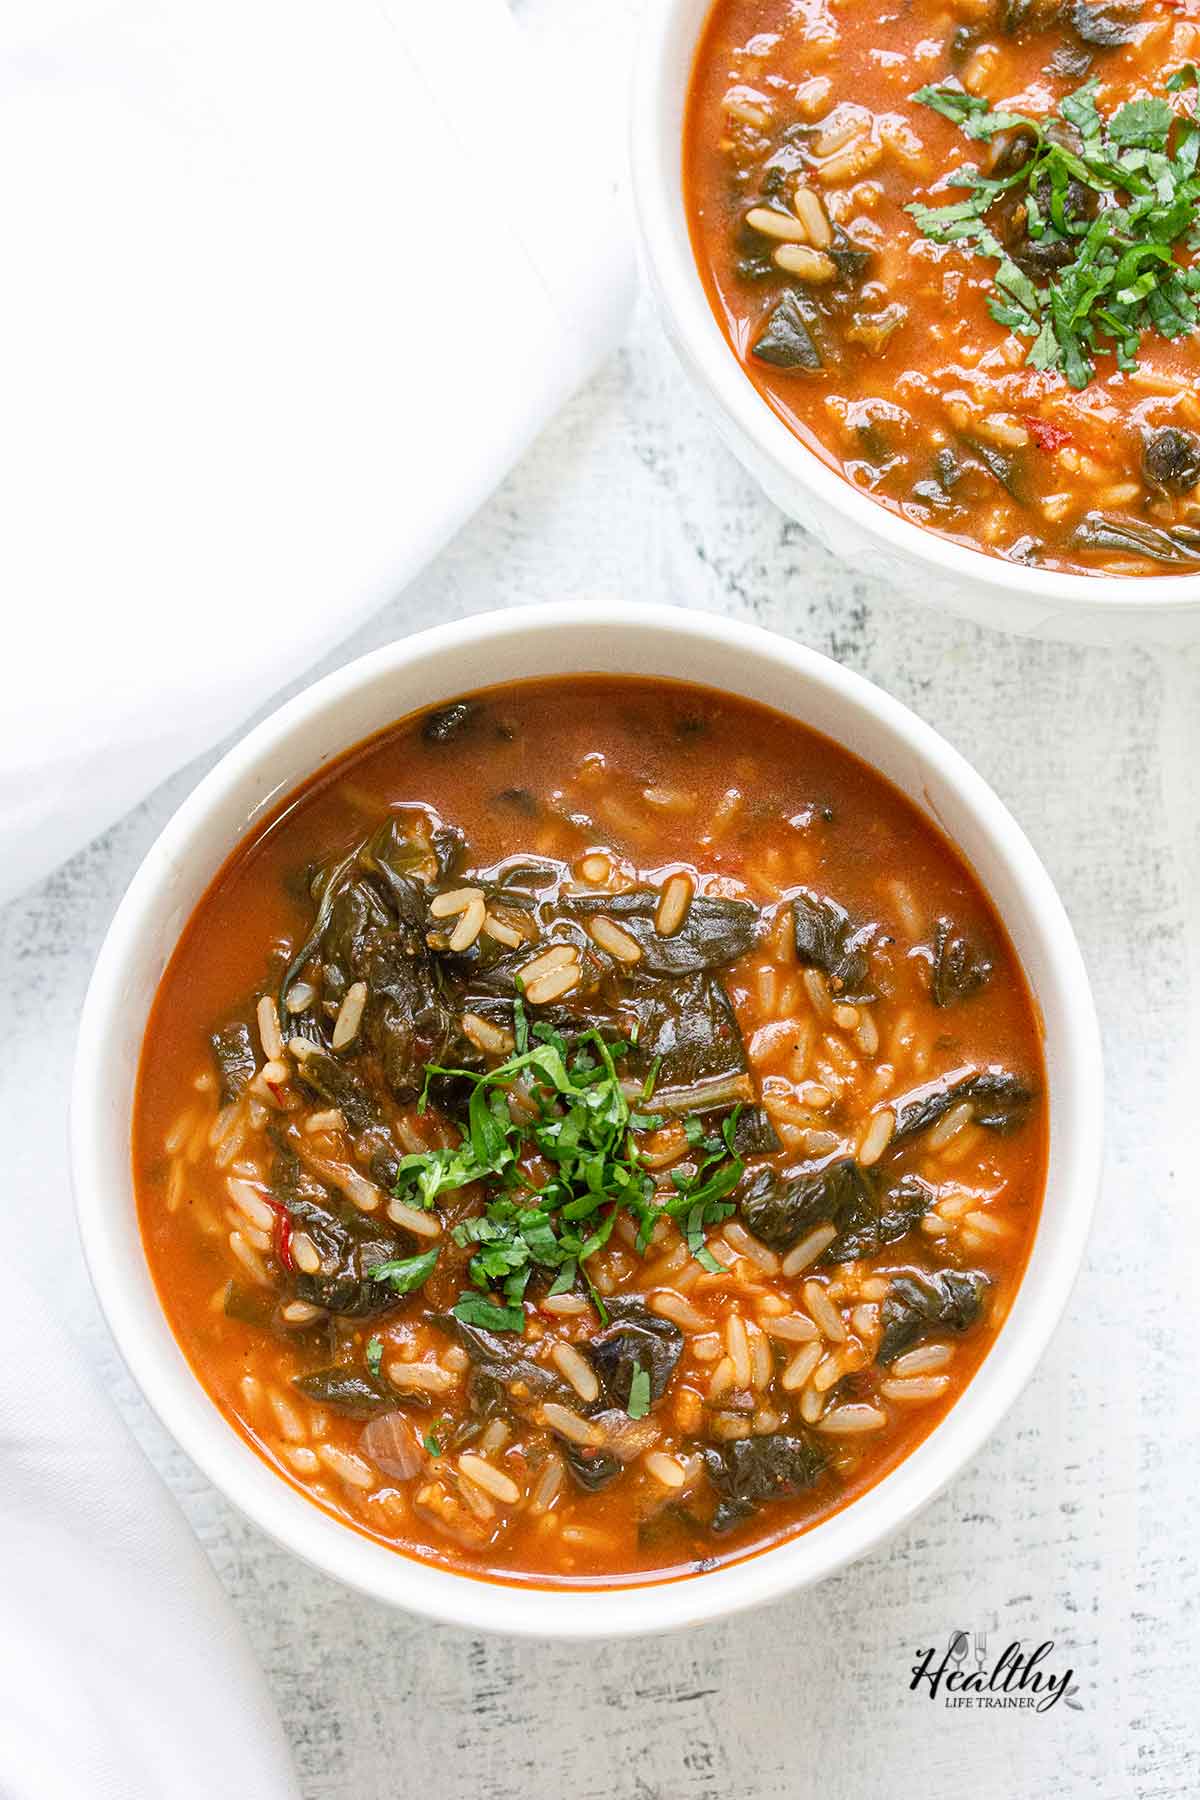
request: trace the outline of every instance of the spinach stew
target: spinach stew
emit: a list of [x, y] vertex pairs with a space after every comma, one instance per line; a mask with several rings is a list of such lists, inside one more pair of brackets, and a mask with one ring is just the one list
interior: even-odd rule
[[757, 705], [682, 684], [587, 676], [487, 691], [402, 722], [326, 767], [235, 850], [187, 925], [161, 984], [146, 1034], [135, 1110], [134, 1164], [144, 1242], [165, 1309], [197, 1376], [230, 1422], [283, 1477], [348, 1524], [401, 1551], [494, 1579], [615, 1584], [683, 1574], [766, 1547], [854, 1500], [934, 1428], [993, 1343], [1020, 1279], [1037, 1220], [1046, 1156], [1044, 1074], [1031, 999], [1001, 923], [958, 854], [897, 790], [833, 743]]

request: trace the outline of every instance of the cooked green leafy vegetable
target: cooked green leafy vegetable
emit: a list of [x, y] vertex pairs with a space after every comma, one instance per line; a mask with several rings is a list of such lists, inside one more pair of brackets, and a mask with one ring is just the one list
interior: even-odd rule
[[874, 1192], [870, 1177], [852, 1158], [832, 1163], [820, 1171], [795, 1177], [785, 1176], [768, 1166], [755, 1171], [748, 1179], [740, 1197], [740, 1213], [748, 1229], [769, 1247], [781, 1253], [791, 1248], [800, 1238], [823, 1222], [837, 1223], [843, 1213], [862, 1206], [874, 1206]]
[[892, 1105], [896, 1125], [890, 1142], [900, 1145], [932, 1127], [955, 1105], [964, 1100], [972, 1101], [974, 1123], [1005, 1134], [1016, 1129], [1025, 1121], [1034, 1096], [1033, 1091], [1019, 1076], [1001, 1069], [987, 1069], [972, 1072], [962, 1077], [932, 1084], [903, 1097]]
[[914, 1174], [908, 1174], [893, 1185], [880, 1190], [875, 1183], [863, 1184], [848, 1205], [840, 1210], [835, 1221], [839, 1235], [819, 1259], [824, 1263], [846, 1262], [874, 1256], [885, 1248], [901, 1241], [918, 1228], [922, 1219], [935, 1203], [936, 1195], [927, 1183]]
[[[683, 1348], [683, 1335], [677, 1325], [648, 1311], [641, 1299], [629, 1298], [605, 1302], [613, 1322], [590, 1339], [585, 1351], [612, 1403], [625, 1409], [631, 1418], [642, 1418], [652, 1403], [662, 1398]], [[635, 1395], [642, 1397], [640, 1412], [634, 1410]]]
[[1179, 525], [1168, 528], [1137, 520], [1105, 515], [1097, 511], [1090, 511], [1081, 520], [1073, 535], [1074, 541], [1080, 548], [1114, 550], [1124, 554], [1147, 557], [1165, 564], [1193, 566], [1200, 561], [1200, 529], [1193, 526]]
[[619, 921], [623, 929], [636, 940], [643, 954], [637, 968], [652, 976], [684, 976], [722, 966], [747, 953], [756, 939], [759, 922], [759, 909], [745, 901], [695, 895], [679, 928], [669, 936], [660, 936], [654, 923], [660, 900], [657, 890], [636, 890], [628, 893], [605, 895], [567, 894], [560, 903], [568, 914], [585, 917], [600, 913]]
[[586, 1492], [597, 1492], [606, 1486], [621, 1473], [623, 1465], [617, 1457], [604, 1450], [593, 1450], [584, 1448], [565, 1439], [560, 1439], [559, 1443], [567, 1466], [575, 1482]]
[[[956, 124], [967, 137], [994, 146], [990, 170], [967, 163], [945, 178], [943, 186], [968, 189], [968, 197], [939, 207], [915, 203], [907, 207], [923, 234], [942, 244], [955, 243], [995, 263], [989, 309], [998, 322], [1031, 341], [1026, 360], [1036, 369], [1061, 370], [1073, 387], [1084, 388], [1095, 373], [1095, 355], [1112, 351], [1121, 370], [1136, 368], [1140, 341], [1147, 331], [1171, 340], [1193, 332], [1200, 323], [1200, 271], [1177, 260], [1178, 246], [1196, 247], [1200, 129], [1191, 110], [1178, 112], [1161, 96], [1147, 96], [1128, 102], [1105, 120], [1095, 104], [1099, 83], [1095, 77], [1061, 102], [1058, 122], [992, 111], [989, 102], [952, 83], [921, 88], [913, 97]], [[1169, 94], [1196, 87], [1196, 71], [1188, 64], [1165, 83]], [[1118, 42], [1123, 37], [1091, 37], [1090, 42]], [[1092, 22], [1092, 10], [1076, 7]]]
[[425, 742], [433, 744], [445, 744], [464, 737], [480, 723], [484, 708], [478, 701], [462, 700], [427, 714], [422, 723], [422, 736]]
[[260, 1329], [270, 1329], [274, 1325], [277, 1311], [277, 1299], [275, 1295], [260, 1288], [249, 1289], [230, 1279], [224, 1292], [223, 1309], [226, 1316]]
[[992, 972], [992, 964], [983, 952], [946, 917], [937, 921], [931, 955], [931, 995], [934, 1005], [943, 1009], [961, 1002], [985, 986]]
[[736, 1073], [746, 1069], [745, 1053], [733, 1009], [719, 979], [704, 971], [687, 976], [634, 981], [622, 1001], [622, 1010], [636, 1026], [636, 1043], [625, 1058], [626, 1067], [636, 1075], [654, 1070], [656, 1092]]
[[767, 1502], [794, 1497], [814, 1485], [827, 1468], [825, 1453], [810, 1436], [774, 1434], [736, 1440], [721, 1446], [703, 1446], [701, 1453], [718, 1502], [712, 1518], [712, 1529], [719, 1533], [731, 1529]]
[[1200, 438], [1194, 433], [1175, 426], [1163, 426], [1149, 433], [1144, 444], [1142, 458], [1142, 472], [1148, 483], [1165, 494], [1180, 495], [1191, 492], [1200, 482]]
[[[795, 289], [788, 289], [774, 307], [761, 334], [752, 346], [752, 354], [760, 361], [782, 369], [802, 369], [813, 373], [821, 368], [824, 360], [813, 329], [819, 310]], [[774, 264], [767, 260], [764, 273], [771, 275], [776, 273]]]
[[296, 1297], [341, 1316], [363, 1318], [385, 1311], [395, 1300], [387, 1283], [374, 1279], [371, 1270], [391, 1260], [398, 1245], [395, 1233], [333, 1197], [305, 1171], [294, 1153], [285, 1145], [278, 1148], [272, 1167], [271, 1182], [273, 1195], [286, 1214], [293, 1229], [304, 1232], [320, 1256], [320, 1269], [308, 1274], [297, 1268], [293, 1275]]
[[947, 1269], [928, 1273], [914, 1273], [893, 1278], [881, 1311], [882, 1332], [876, 1360], [885, 1366], [929, 1336], [943, 1330], [963, 1333], [981, 1314], [987, 1279], [977, 1272]]
[[341, 1111], [353, 1131], [365, 1130], [380, 1122], [379, 1108], [361, 1078], [348, 1065], [323, 1051], [314, 1049], [296, 1066], [300, 1083], [328, 1105]]
[[755, 1106], [742, 1107], [737, 1120], [732, 1139], [732, 1148], [737, 1155], [743, 1158], [774, 1154], [782, 1147], [768, 1114], [764, 1108]]
[[257, 1066], [250, 1030], [245, 1023], [235, 1022], [212, 1034], [210, 1043], [218, 1074], [220, 1102], [224, 1106], [239, 1098], [255, 1075]]
[[457, 1021], [444, 1000], [438, 966], [426, 941], [427, 876], [440, 878], [464, 853], [463, 835], [420, 809], [416, 818], [394, 815], [336, 861], [315, 872], [309, 887], [317, 909], [311, 929], [288, 965], [279, 987], [278, 1004], [284, 1035], [305, 1038], [315, 1047], [302, 1066], [304, 1084], [330, 1105], [339, 1106], [356, 1132], [377, 1123], [379, 1109], [346, 1062], [329, 1054], [332, 1022], [315, 1006], [293, 1013], [292, 994], [306, 984], [305, 971], [317, 969], [323, 1002], [335, 1008], [354, 982], [363, 981], [370, 998], [361, 1022], [363, 1044], [377, 1056], [395, 1098], [407, 1101], [419, 1092], [426, 1062], [444, 1060], [458, 1040]]
[[[574, 1394], [547, 1369], [526, 1356], [506, 1337], [498, 1335], [497, 1331], [464, 1318], [457, 1309], [450, 1314], [430, 1314], [430, 1323], [451, 1336], [467, 1353], [472, 1365], [472, 1379], [481, 1381], [506, 1395], [509, 1388], [519, 1384], [527, 1395], [537, 1398], [559, 1398], [570, 1404]], [[493, 1403], [500, 1397], [493, 1392]], [[500, 1409], [494, 1404], [489, 1410]]]
[[1067, 15], [1074, 31], [1083, 42], [1106, 48], [1133, 41], [1136, 36], [1140, 8], [1133, 6], [1120, 4], [1120, 0], [1108, 0], [1108, 4], [1090, 4], [1088, 0], [1071, 0]]
[[384, 1383], [350, 1368], [334, 1367], [296, 1377], [293, 1384], [309, 1399], [352, 1417], [364, 1418], [396, 1406], [396, 1399]]
[[908, 1236], [933, 1204], [934, 1196], [927, 1184], [912, 1174], [892, 1184], [878, 1170], [864, 1169], [853, 1159], [842, 1159], [815, 1173], [791, 1178], [764, 1167], [746, 1179], [740, 1198], [741, 1215], [749, 1230], [781, 1254], [821, 1223], [833, 1224], [839, 1233], [820, 1258], [822, 1262], [833, 1263], [868, 1257]]
[[800, 960], [821, 970], [827, 975], [839, 999], [870, 998], [870, 976], [869, 947], [877, 928], [873, 923], [856, 925], [842, 906], [831, 898], [802, 889], [792, 899], [796, 951]]

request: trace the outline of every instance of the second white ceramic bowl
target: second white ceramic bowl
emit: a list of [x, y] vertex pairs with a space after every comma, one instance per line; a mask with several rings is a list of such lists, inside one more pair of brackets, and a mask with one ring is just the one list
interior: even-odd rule
[[665, 330], [727, 444], [774, 502], [832, 551], [914, 597], [997, 629], [1084, 642], [1106, 643], [1126, 639], [1179, 642], [1200, 638], [1200, 574], [1127, 578], [1049, 573], [998, 559], [949, 541], [887, 510], [834, 472], [793, 435], [757, 392], [733, 353], [711, 309], [693, 257], [684, 204], [681, 162], [685, 104], [698, 38], [713, 0], [649, 0], [638, 51], [632, 114], [632, 175], [643, 260]]
[[[82, 1014], [71, 1106], [72, 1173], [83, 1244], [96, 1288], [119, 1349], [155, 1411], [199, 1469], [253, 1521], [308, 1562], [370, 1595], [432, 1618], [479, 1630], [583, 1638], [661, 1631], [715, 1618], [815, 1582], [863, 1553], [912, 1517], [973, 1455], [1027, 1380], [1062, 1310], [1080, 1261], [1097, 1183], [1102, 1111], [1099, 1035], [1082, 962], [1062, 905], [1029, 842], [991, 790], [937, 734], [881, 690], [808, 649], [745, 625], [665, 607], [607, 603], [529, 608], [484, 615], [402, 640], [344, 668], [290, 701], [230, 751], [184, 802], [134, 876], [102, 947]], [[907, 1459], [852, 1505], [804, 1534], [733, 1565], [673, 1582], [595, 1591], [558, 1591], [472, 1579], [389, 1550], [327, 1515], [268, 1467], [232, 1429], [194, 1376], [162, 1312], [143, 1250], [132, 1189], [130, 1125], [139, 1052], [151, 1000], [184, 924], [225, 857], [284, 796], [343, 751], [397, 719], [478, 688], [531, 676], [626, 673], [691, 681], [758, 700], [823, 732], [881, 771], [964, 852], [1008, 927], [1044, 1020], [1050, 1126], [1049, 1183], [1028, 1270], [992, 1351], [949, 1415]]]

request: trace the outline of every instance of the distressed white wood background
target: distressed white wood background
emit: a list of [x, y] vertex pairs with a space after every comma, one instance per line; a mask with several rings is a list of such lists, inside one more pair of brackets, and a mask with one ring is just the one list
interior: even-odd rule
[[[327, 668], [425, 623], [534, 600], [612, 595], [672, 601], [764, 624], [832, 654], [892, 691], [950, 737], [1006, 799], [1050, 866], [1080, 935], [1104, 1025], [1109, 1091], [1105, 1182], [1087, 1260], [1066, 1317], [1033, 1383], [978, 1459], [910, 1529], [856, 1568], [775, 1609], [673, 1638], [587, 1649], [517, 1644], [431, 1628], [353, 1597], [275, 1548], [210, 1489], [148, 1415], [106, 1339], [77, 1252], [68, 1193], [63, 1119], [75, 1020], [103, 930], [141, 854], [208, 762], [187, 770], [33, 893], [0, 911], [0, 983], [10, 1014], [0, 1085], [11, 1193], [35, 1194], [57, 1224], [56, 1270], [65, 1314], [101, 1368], [136, 1434], [175, 1492], [236, 1604], [265, 1667], [294, 1747], [305, 1800], [377, 1800], [416, 1792], [448, 1800], [514, 1800], [571, 1793], [575, 1800], [866, 1800], [909, 1792], [935, 1800], [1041, 1800], [1052, 1794], [1171, 1800], [1200, 1793], [1200, 1577], [1196, 1530], [1200, 1107], [1200, 653], [1084, 650], [1016, 640], [915, 609], [833, 561], [758, 495], [713, 436], [645, 307], [623, 351], [553, 427], [486, 509], [420, 581], [326, 664]], [[1075, 1667], [1081, 1708], [1038, 1715], [949, 1710], [907, 1691], [914, 1653], [960, 1628], [1055, 1644], [1054, 1665]], [[527, 0], [533, 26], [563, 44], [585, 17], [580, 0]], [[604, 26], [614, 58], [628, 33], [634, 0], [621, 0]]]

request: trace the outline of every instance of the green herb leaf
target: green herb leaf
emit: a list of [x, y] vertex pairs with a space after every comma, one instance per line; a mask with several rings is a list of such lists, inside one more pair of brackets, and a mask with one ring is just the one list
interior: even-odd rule
[[640, 1420], [649, 1412], [651, 1397], [651, 1380], [649, 1372], [642, 1368], [639, 1363], [635, 1363], [630, 1383], [629, 1397], [626, 1409], [628, 1417], [632, 1420]]
[[[662, 1127], [664, 1116], [630, 1109], [616, 1066], [629, 1045], [588, 1030], [570, 1050], [560, 1035], [540, 1021], [525, 1034], [525, 1048], [489, 1073], [434, 1069], [472, 1085], [467, 1108], [467, 1138], [458, 1146], [403, 1158], [396, 1191], [432, 1203], [441, 1192], [473, 1181], [486, 1184], [485, 1211], [459, 1221], [451, 1234], [457, 1246], [474, 1251], [467, 1270], [477, 1292], [463, 1292], [452, 1310], [461, 1321], [490, 1330], [524, 1332], [524, 1294], [535, 1270], [553, 1274], [552, 1295], [571, 1291], [581, 1274], [603, 1321], [608, 1316], [587, 1272], [588, 1260], [606, 1246], [622, 1211], [636, 1221], [638, 1250], [644, 1254], [659, 1211], [652, 1177], [642, 1165], [634, 1133]], [[696, 1210], [694, 1242], [704, 1256], [703, 1229], [732, 1210], [723, 1199], [744, 1168], [728, 1135], [706, 1138], [698, 1120], [685, 1127], [703, 1160], [667, 1208], [677, 1218]], [[530, 1153], [550, 1168], [550, 1177], [532, 1194], [521, 1164]], [[509, 1091], [520, 1084], [521, 1106], [514, 1114], [509, 1105]]]
[[[1095, 373], [1095, 354], [1109, 350], [1123, 370], [1135, 369], [1140, 342], [1147, 329], [1173, 340], [1200, 327], [1200, 277], [1175, 259], [1176, 245], [1200, 249], [1200, 126], [1189, 115], [1181, 118], [1163, 97], [1145, 95], [1127, 103], [1105, 122], [1095, 105], [1100, 83], [1096, 78], [1063, 99], [1058, 111], [1083, 139], [1082, 155], [1047, 135], [1040, 121], [991, 112], [989, 104], [952, 84], [921, 89], [914, 97], [953, 122], [970, 138], [987, 141], [1003, 129], [1022, 126], [1029, 135], [1030, 152], [1020, 168], [1008, 175], [986, 175], [966, 164], [939, 185], [969, 189], [969, 198], [934, 207], [915, 202], [907, 208], [923, 235], [994, 261], [995, 292], [986, 298], [992, 318], [1031, 341], [1026, 360], [1036, 369], [1060, 371], [1075, 388], [1085, 387]], [[1016, 245], [1002, 246], [988, 224], [989, 211], [1003, 195], [1021, 202], [1028, 242], [1071, 247], [1072, 255], [1042, 284], [1022, 266]], [[1200, 86], [1196, 68], [1189, 63], [1166, 82], [1168, 92]], [[1081, 185], [1099, 197], [1085, 208], [1077, 199]]]
[[990, 103], [953, 84], [923, 86], [913, 94], [912, 98], [924, 104], [956, 124], [970, 137], [986, 141], [998, 132], [1026, 122], [1018, 116], [990, 113]]
[[1074, 126], [1085, 140], [1098, 139], [1101, 134], [1102, 126], [1096, 103], [1096, 95], [1099, 85], [1099, 78], [1093, 77], [1079, 89], [1064, 97], [1059, 106], [1059, 113], [1063, 119]]
[[366, 1271], [368, 1278], [375, 1281], [388, 1283], [394, 1293], [401, 1296], [409, 1294], [422, 1286], [432, 1272], [439, 1258], [439, 1250], [435, 1248], [425, 1253], [402, 1259], [396, 1259], [377, 1264]]
[[1117, 144], [1161, 149], [1165, 146], [1169, 132], [1174, 121], [1174, 114], [1169, 104], [1161, 99], [1146, 97], [1129, 102], [1122, 106], [1109, 121], [1108, 134], [1110, 141]]
[[365, 1347], [365, 1360], [367, 1368], [372, 1376], [378, 1378], [382, 1367], [383, 1345], [381, 1337], [377, 1334], [373, 1334], [368, 1340]]
[[467, 1292], [461, 1295], [450, 1311], [465, 1324], [474, 1325], [486, 1330], [523, 1332], [525, 1319], [523, 1306], [499, 1305], [481, 1295]]

